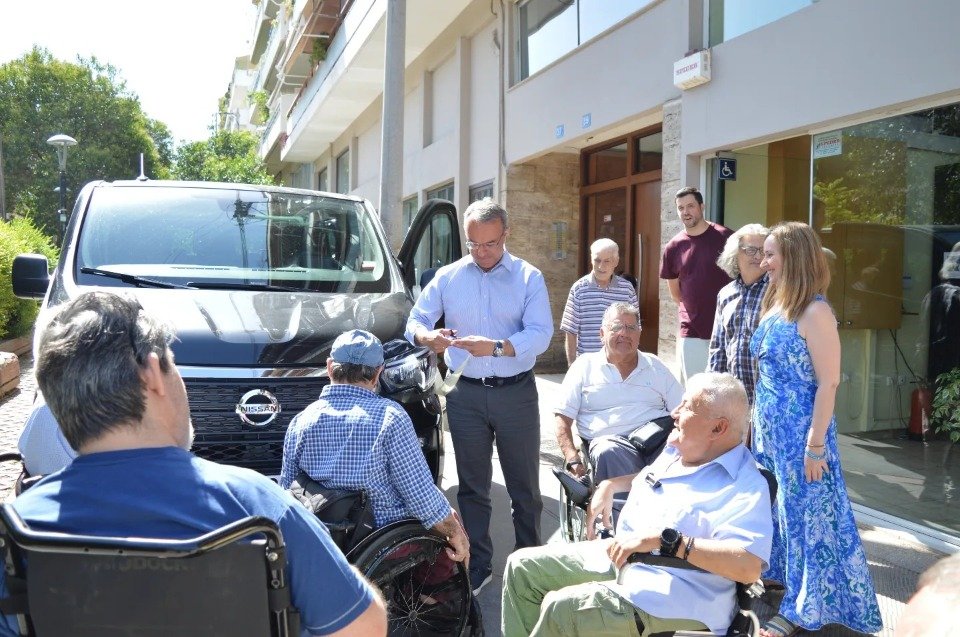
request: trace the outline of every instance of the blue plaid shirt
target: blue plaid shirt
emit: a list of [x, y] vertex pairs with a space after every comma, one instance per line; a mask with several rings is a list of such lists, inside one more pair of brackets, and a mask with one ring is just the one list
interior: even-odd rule
[[709, 349], [709, 371], [730, 373], [742, 381], [745, 387], [750, 404], [753, 405], [757, 373], [757, 361], [750, 355], [749, 346], [751, 337], [759, 322], [760, 305], [768, 284], [767, 274], [750, 285], [745, 285], [739, 276], [721, 289], [718, 295], [715, 319]]
[[412, 516], [417, 518], [429, 529], [451, 514], [451, 507], [443, 494], [434, 484], [409, 416], [399, 404], [360, 387], [347, 384], [332, 384], [323, 388], [320, 398], [293, 419], [285, 436], [280, 485], [288, 489], [300, 469], [328, 488], [365, 490], [370, 498], [377, 527]]

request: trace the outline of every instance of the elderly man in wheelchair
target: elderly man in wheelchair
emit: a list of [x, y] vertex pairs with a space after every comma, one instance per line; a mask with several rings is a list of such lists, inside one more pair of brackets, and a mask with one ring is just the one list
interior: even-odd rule
[[[553, 471], [566, 487], [561, 491], [560, 512], [562, 531], [568, 541], [582, 541], [585, 531], [577, 505], [583, 505], [593, 485], [613, 477], [635, 473], [651, 462], [660, 453], [673, 422], [669, 415], [680, 402], [683, 390], [673, 374], [656, 355], [638, 351], [641, 329], [638, 309], [629, 303], [617, 302], [608, 307], [603, 316], [600, 333], [603, 349], [578, 357], [565, 375], [554, 412], [557, 441], [565, 460], [566, 474], [559, 470]], [[583, 453], [579, 452], [573, 437], [574, 422], [583, 445]], [[570, 478], [578, 478], [581, 484], [575, 485]], [[580, 494], [571, 498], [571, 489]], [[617, 512], [622, 504], [622, 497], [618, 501]]]
[[314, 635], [384, 635], [387, 615], [378, 593], [347, 562], [320, 522], [270, 479], [249, 470], [212, 463], [191, 455], [192, 429], [186, 389], [173, 360], [171, 329], [144, 312], [135, 298], [91, 291], [65, 304], [42, 332], [36, 366], [37, 382], [78, 459], [64, 469], [45, 477], [0, 511], [0, 551], [6, 570], [0, 582], [0, 635], [297, 635], [303, 633]]
[[294, 418], [286, 434], [280, 482], [322, 519], [349, 560], [382, 589], [387, 602], [392, 632], [460, 634], [471, 610], [469, 582], [464, 565], [469, 553], [469, 542], [459, 520], [443, 493], [436, 487], [419, 445], [410, 418], [400, 405], [376, 394], [384, 359], [384, 348], [374, 334], [356, 329], [340, 335], [333, 344], [326, 366], [331, 383], [324, 388], [319, 398]]
[[[508, 559], [503, 587], [502, 625], [504, 637], [563, 635], [654, 635], [706, 630], [711, 634], [726, 634], [737, 612], [736, 583], [755, 582], [769, 557], [772, 532], [770, 489], [743, 441], [748, 419], [747, 395], [741, 383], [729, 374], [705, 373], [691, 377], [680, 405], [672, 412], [677, 424], [664, 451], [653, 464], [638, 473], [607, 480], [598, 486], [587, 513], [588, 523], [599, 517], [604, 527], [610, 527], [612, 494], [629, 488], [629, 496], [619, 519], [615, 538], [594, 541], [592, 525], [587, 527], [591, 541], [524, 549], [514, 552]], [[634, 556], [659, 552], [634, 564]]]

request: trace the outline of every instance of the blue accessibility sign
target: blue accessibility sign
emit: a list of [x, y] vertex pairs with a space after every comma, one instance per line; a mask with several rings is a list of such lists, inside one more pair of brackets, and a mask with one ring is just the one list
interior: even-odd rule
[[737, 167], [737, 160], [733, 158], [718, 158], [718, 171], [719, 179], [723, 181], [736, 181]]

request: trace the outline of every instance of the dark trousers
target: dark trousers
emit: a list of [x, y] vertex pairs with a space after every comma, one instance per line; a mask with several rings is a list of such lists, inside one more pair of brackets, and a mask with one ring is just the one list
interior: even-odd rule
[[454, 447], [459, 484], [458, 503], [466, 531], [470, 538], [471, 568], [485, 568], [491, 565], [493, 550], [489, 529], [492, 508], [490, 498], [493, 444], [495, 440], [499, 458], [511, 503], [515, 534], [515, 548], [541, 545], [540, 522], [542, 507], [539, 485], [540, 416], [534, 376], [532, 372], [526, 379], [516, 384], [500, 387], [488, 387], [460, 382], [447, 397], [448, 422]]

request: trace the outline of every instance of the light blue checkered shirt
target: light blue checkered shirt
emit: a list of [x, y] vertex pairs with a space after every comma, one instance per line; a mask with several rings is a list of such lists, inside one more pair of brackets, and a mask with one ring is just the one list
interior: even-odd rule
[[435, 485], [419, 444], [410, 418], [400, 405], [371, 391], [348, 384], [333, 384], [323, 388], [320, 398], [293, 419], [285, 436], [280, 485], [288, 489], [300, 469], [328, 488], [364, 490], [369, 494], [374, 511], [375, 523], [379, 527], [407, 517], [416, 517], [429, 529], [451, 514], [451, 508], [444, 495]]

